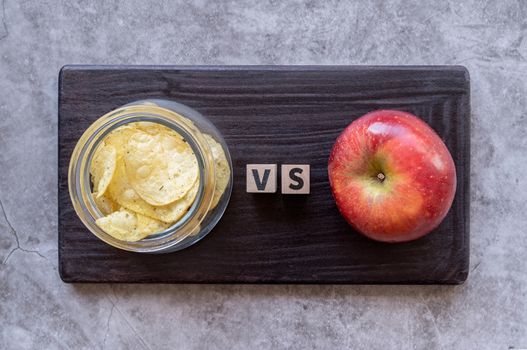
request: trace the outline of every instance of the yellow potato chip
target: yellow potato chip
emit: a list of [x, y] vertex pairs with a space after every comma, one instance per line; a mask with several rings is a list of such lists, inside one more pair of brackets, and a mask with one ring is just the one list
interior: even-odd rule
[[126, 173], [133, 188], [147, 203], [157, 206], [167, 205], [182, 198], [190, 190], [199, 174], [197, 160], [190, 146], [180, 138], [164, 133], [162, 135], [154, 136], [138, 130], [129, 141], [124, 156]]
[[216, 170], [215, 185], [215, 190], [211, 206], [211, 210], [216, 207], [222, 196], [229, 182], [231, 174], [230, 173], [230, 168], [224, 151], [220, 143], [213, 139], [213, 137], [207, 134], [204, 134], [205, 139], [209, 143], [215, 163]]
[[197, 179], [190, 189], [185, 195], [184, 197], [168, 205], [162, 206], [154, 207], [155, 217], [159, 220], [166, 222], [175, 222], [180, 219], [183, 215], [187, 213], [188, 209], [192, 206], [198, 192], [199, 186], [199, 180]]
[[126, 210], [120, 210], [122, 211], [117, 211], [107, 216], [100, 218], [96, 220], [96, 224], [107, 233], [115, 238], [125, 241], [129, 239], [132, 241], [144, 238], [145, 237], [131, 237], [136, 228], [137, 224], [137, 218], [135, 214]]
[[145, 132], [151, 135], [167, 134], [182, 139], [181, 135], [180, 135], [174, 130], [164, 125], [158, 123], [150, 122], [136, 122], [129, 125], [137, 130]]
[[145, 202], [135, 191], [128, 180], [122, 159], [118, 159], [114, 177], [108, 188], [108, 191], [112, 199], [120, 205], [130, 210], [153, 218], [157, 218], [154, 209], [154, 207]]
[[116, 165], [116, 151], [114, 147], [101, 143], [96, 150], [90, 165], [90, 172], [92, 177], [94, 192], [96, 192], [98, 197], [101, 197], [105, 192], [114, 174]]
[[151, 205], [142, 199], [132, 187], [127, 177], [122, 160], [118, 160], [114, 178], [109, 187], [108, 191], [112, 198], [120, 205], [137, 213], [168, 223], [173, 223], [182, 217], [188, 210], [194, 201], [199, 188], [199, 180], [195, 181], [191, 188], [184, 197], [168, 205], [162, 206], [155, 206]]
[[137, 129], [132, 125], [136, 123], [131, 123], [133, 124], [128, 124], [120, 127], [116, 129], [106, 136], [104, 140], [105, 144], [114, 147], [116, 150], [118, 158], [122, 156], [126, 151], [126, 147], [129, 139], [131, 139], [134, 134], [137, 133]]
[[190, 119], [187, 118], [180, 115], [179, 116], [183, 121], [185, 123], [191, 128], [195, 130], [197, 130], [195, 123]]
[[104, 215], [108, 215], [117, 210], [118, 210], [118, 207], [116, 203], [109, 197], [107, 195], [97, 196], [97, 193], [93, 193], [93, 196], [95, 203], [99, 209]]
[[141, 233], [147, 233], [150, 235], [161, 232], [162, 232], [173, 224], [166, 223], [137, 213], [137, 230]]
[[140, 131], [146, 132], [147, 133], [151, 135], [155, 135], [163, 131], [163, 125], [157, 123], [149, 122], [136, 122], [129, 125]]
[[96, 220], [96, 224], [113, 237], [123, 241], [136, 242], [152, 234], [162, 231], [168, 227], [168, 225], [159, 221], [155, 220], [134, 212], [124, 209], [123, 209]]

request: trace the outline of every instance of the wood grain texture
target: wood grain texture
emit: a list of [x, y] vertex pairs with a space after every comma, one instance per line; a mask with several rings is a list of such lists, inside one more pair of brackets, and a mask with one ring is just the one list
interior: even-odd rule
[[[454, 284], [463, 282], [468, 275], [469, 243], [470, 111], [468, 73], [464, 67], [300, 67], [111, 67], [69, 66], [62, 69], [59, 79], [59, 199], [59, 266], [62, 279], [67, 282], [254, 283], [361, 283]], [[173, 99], [194, 108], [213, 121], [226, 138], [233, 159], [234, 171], [234, 187], [229, 207], [217, 227], [201, 242], [183, 251], [161, 255], [143, 255], [118, 250], [105, 244], [89, 232], [78, 219], [70, 202], [67, 186], [67, 167], [75, 144], [85, 129], [100, 116], [115, 108], [132, 101], [147, 98]], [[352, 120], [372, 110], [381, 108], [401, 109], [418, 115], [431, 125], [446, 143], [455, 160], [458, 179], [457, 193], [451, 210], [440, 226], [429, 235], [414, 242], [394, 245], [373, 242], [354, 232], [340, 216], [331, 195], [327, 175], [328, 155], [336, 137]], [[246, 193], [245, 164], [311, 164], [311, 194], [303, 196]]]

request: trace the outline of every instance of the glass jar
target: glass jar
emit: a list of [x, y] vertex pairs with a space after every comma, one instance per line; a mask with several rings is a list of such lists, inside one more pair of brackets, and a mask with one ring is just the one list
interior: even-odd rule
[[[69, 167], [68, 178], [69, 193], [76, 213], [87, 228], [101, 240], [117, 248], [129, 251], [144, 253], [165, 253], [184, 249], [205, 237], [220, 220], [228, 204], [232, 189], [232, 163], [228, 148], [221, 134], [211, 122], [196, 111], [182, 104], [166, 100], [140, 100], [118, 108], [97, 119], [84, 133], [79, 140], [72, 154]], [[130, 242], [117, 239], [107, 233], [96, 224], [97, 219], [104, 216], [95, 203], [91, 192], [90, 173], [90, 163], [98, 144], [113, 130], [126, 124], [136, 122], [149, 122], [158, 123], [173, 129], [187, 141], [196, 156], [200, 174], [198, 192], [194, 201], [187, 213], [173, 225], [164, 231], [151, 235], [137, 242]], [[225, 154], [230, 171], [228, 182], [223, 194], [217, 192], [216, 196], [222, 196], [212, 209], [216, 188], [216, 168], [211, 148], [203, 134], [208, 134], [220, 144]]]

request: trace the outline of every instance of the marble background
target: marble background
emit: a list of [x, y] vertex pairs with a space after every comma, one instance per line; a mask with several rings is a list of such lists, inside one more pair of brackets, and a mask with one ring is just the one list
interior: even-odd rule
[[[527, 216], [524, 209], [527, 198], [527, 1], [436, 1], [432, 0], [347, 2], [341, 1], [132, 1], [2, 0], [0, 11], [0, 349], [250, 349], [508, 349], [527, 348]], [[59, 68], [66, 63], [133, 64], [463, 64], [470, 70], [472, 82], [471, 271], [468, 281], [462, 286], [256, 286], [134, 285], [65, 285], [57, 273], [57, 79]]]

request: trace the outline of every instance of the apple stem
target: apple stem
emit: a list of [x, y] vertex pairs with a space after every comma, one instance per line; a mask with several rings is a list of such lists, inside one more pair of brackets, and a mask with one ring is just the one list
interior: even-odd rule
[[377, 177], [381, 183], [385, 180], [386, 177], [385, 176], [383, 173], [379, 173], [378, 172]]

